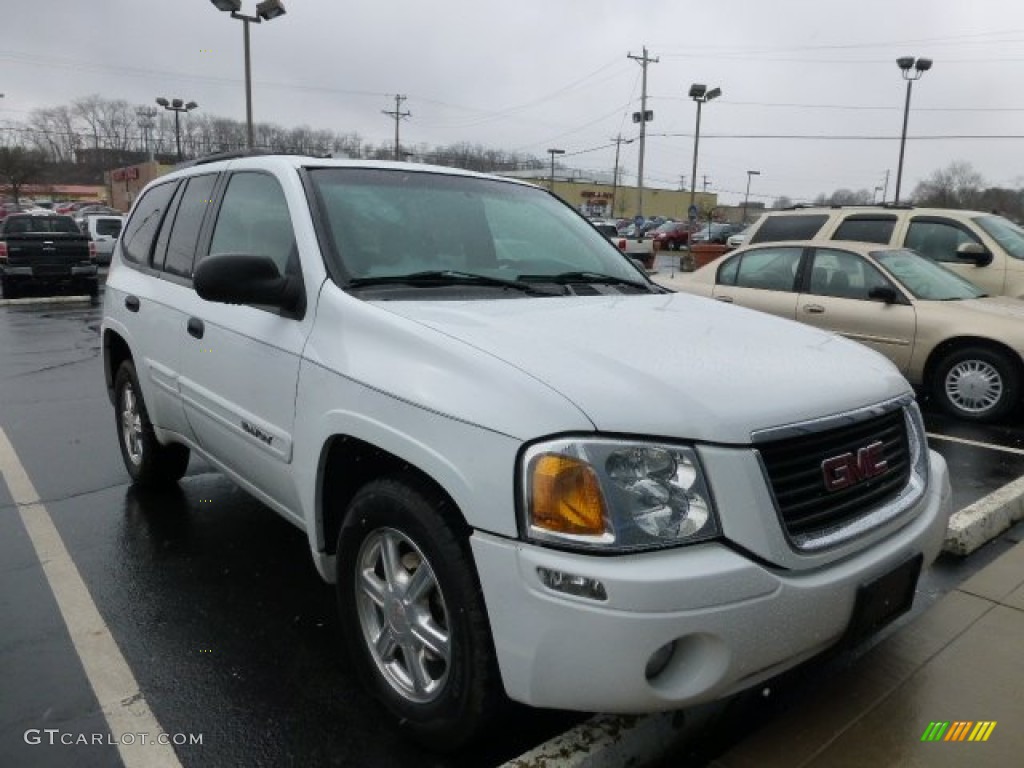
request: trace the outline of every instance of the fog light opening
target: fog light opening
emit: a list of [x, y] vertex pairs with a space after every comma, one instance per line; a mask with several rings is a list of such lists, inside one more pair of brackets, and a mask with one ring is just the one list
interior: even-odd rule
[[551, 590], [589, 599], [603, 601], [607, 601], [607, 593], [601, 581], [591, 578], [541, 567], [537, 567], [537, 573], [542, 583]]
[[665, 669], [671, 660], [675, 647], [675, 642], [674, 640], [657, 649], [650, 657], [645, 668], [645, 678], [650, 682], [659, 676]]

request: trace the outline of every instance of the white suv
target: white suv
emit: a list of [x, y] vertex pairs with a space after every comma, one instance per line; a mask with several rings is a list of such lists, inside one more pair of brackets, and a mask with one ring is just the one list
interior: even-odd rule
[[549, 193], [528, 184], [450, 169], [282, 156], [248, 156], [195, 164], [151, 183], [136, 202], [117, 245], [107, 283], [102, 331], [106, 377], [125, 466], [138, 484], [175, 482], [194, 451], [305, 532], [319, 573], [337, 587], [347, 645], [368, 687], [421, 741], [454, 749], [480, 732], [504, 694], [532, 706], [637, 713], [683, 707], [749, 687], [841, 641], [873, 631], [910, 606], [919, 570], [939, 552], [951, 502], [945, 463], [929, 450], [911, 388], [888, 361], [865, 347], [815, 329], [657, 287], [582, 217]]

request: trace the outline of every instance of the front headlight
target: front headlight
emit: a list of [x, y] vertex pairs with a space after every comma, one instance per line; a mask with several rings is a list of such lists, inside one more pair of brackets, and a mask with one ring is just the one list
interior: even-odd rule
[[720, 533], [707, 486], [695, 451], [691, 447], [582, 438], [568, 438], [532, 445], [524, 454], [521, 467], [524, 530], [530, 538], [589, 548], [623, 551], [664, 547], [706, 540]]

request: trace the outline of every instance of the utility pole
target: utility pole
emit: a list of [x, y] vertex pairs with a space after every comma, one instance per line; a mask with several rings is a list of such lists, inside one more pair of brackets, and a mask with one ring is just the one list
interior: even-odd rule
[[686, 187], [686, 182], [687, 176], [685, 175], [681, 175], [680, 178], [680, 191], [685, 191]]
[[617, 193], [619, 174], [619, 168], [620, 148], [622, 143], [630, 144], [634, 139], [624, 139], [620, 134], [610, 140], [615, 142], [616, 146], [615, 159], [615, 163], [613, 173], [612, 210], [613, 218], [615, 213], [615, 205], [617, 198]]
[[399, 131], [400, 121], [404, 118], [412, 116], [410, 112], [401, 112], [401, 103], [408, 98], [404, 95], [395, 95], [395, 107], [394, 111], [382, 110], [382, 113], [393, 118], [395, 122], [394, 155], [394, 160], [400, 160], [400, 136]]
[[640, 123], [640, 135], [639, 160], [637, 190], [638, 197], [637, 208], [637, 215], [643, 217], [643, 177], [646, 129], [646, 122], [653, 119], [653, 112], [647, 111], [647, 67], [649, 63], [659, 63], [659, 58], [650, 58], [645, 45], [642, 49], [642, 56], [636, 56], [632, 54], [627, 54], [627, 58], [638, 61], [642, 67], [642, 83], [641, 112], [633, 114], [633, 121]]
[[885, 172], [885, 179], [883, 191], [882, 203], [884, 204], [886, 200], [889, 181], [890, 174], [890, 170], [888, 168]]
[[706, 194], [710, 181], [705, 173], [703, 176], [703, 186], [702, 193]]

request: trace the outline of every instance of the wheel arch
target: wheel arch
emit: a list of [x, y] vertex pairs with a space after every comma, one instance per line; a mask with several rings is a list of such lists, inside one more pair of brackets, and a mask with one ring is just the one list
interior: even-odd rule
[[126, 340], [114, 330], [105, 329], [102, 342], [104, 376], [108, 397], [113, 406], [115, 397], [114, 386], [114, 380], [118, 369], [124, 360], [133, 360], [133, 356]]
[[322, 449], [318, 466], [316, 486], [317, 533], [323, 544], [325, 555], [336, 556], [338, 534], [343, 524], [348, 504], [359, 489], [372, 480], [387, 476], [403, 476], [419, 490], [436, 501], [438, 510], [462, 537], [467, 538], [472, 529], [452, 495], [428, 473], [408, 460], [354, 436], [336, 433], [326, 441]]
[[940, 361], [957, 349], [974, 346], [986, 348], [1007, 355], [1014, 364], [1019, 377], [1024, 381], [1024, 362], [1020, 354], [1007, 345], [990, 338], [965, 335], [946, 339], [935, 347], [928, 356], [923, 371], [922, 385], [926, 388], [930, 388], [933, 383], [933, 376]]

